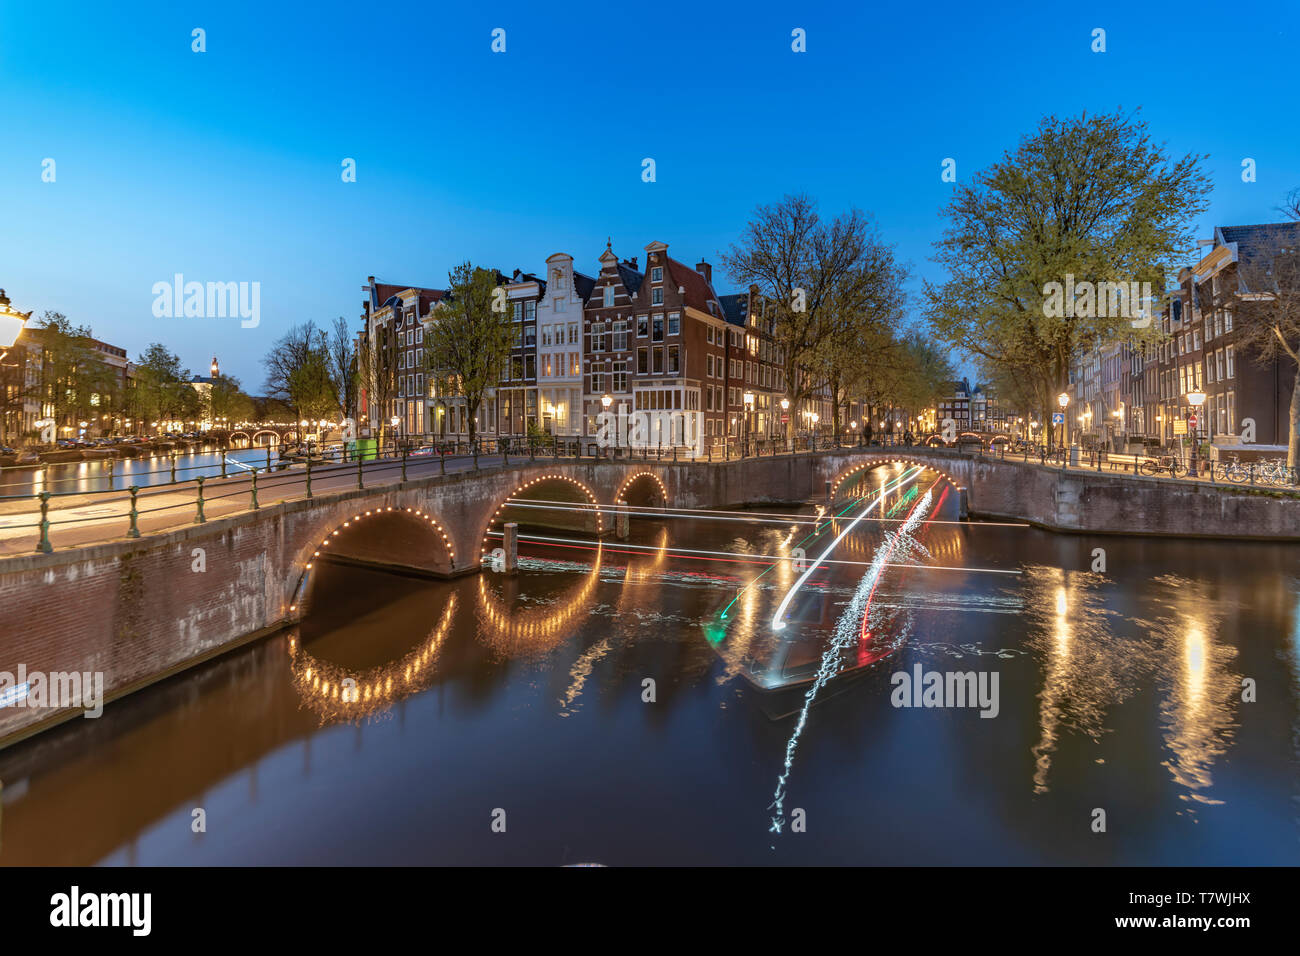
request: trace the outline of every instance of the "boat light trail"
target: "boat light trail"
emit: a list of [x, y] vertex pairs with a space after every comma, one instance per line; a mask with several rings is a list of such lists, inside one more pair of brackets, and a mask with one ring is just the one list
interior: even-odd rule
[[[783, 804], [786, 785], [791, 772], [799, 738], [806, 724], [807, 716], [818, 692], [839, 670], [839, 661], [842, 655], [858, 638], [857, 616], [865, 613], [865, 608], [886, 565], [886, 559], [900, 541], [908, 539], [927, 511], [933, 498], [928, 489], [897, 531], [887, 533], [885, 542], [878, 548], [871, 567], [861, 580], [843, 615], [837, 621], [832, 639], [823, 656], [815, 678], [805, 695], [804, 703], [795, 727], [787, 744], [784, 766], [778, 781], [773, 802], [769, 808], [775, 810], [769, 832], [780, 833], [782, 828]], [[884, 490], [877, 501], [883, 500]]]
[[[730, 559], [732, 563], [759, 563], [769, 561], [788, 561], [789, 555], [771, 555], [679, 548], [666, 549], [668, 556], [688, 558], [699, 555], [703, 559]], [[887, 567], [913, 567], [922, 571], [934, 570], [1019, 575], [1024, 572], [1017, 569], [976, 568], [960, 566], [892, 564]], [[596, 546], [581, 539], [558, 538], [545, 536], [519, 535], [518, 541], [573, 547], [582, 550], [597, 550]], [[627, 553], [632, 554], [649, 551], [657, 552], [661, 550], [660, 546], [621, 544], [616, 548], [606, 545], [605, 550], [614, 553]], [[823, 565], [870, 566], [873, 562], [842, 559], [825, 559]], [[487, 537], [504, 538], [503, 532], [489, 531]]]
[[[624, 510], [612, 505], [581, 504], [572, 502], [509, 498], [504, 503], [511, 507], [588, 513], [597, 510], [634, 517], [677, 518], [755, 523], [818, 525], [826, 520], [825, 516], [786, 515], [758, 512], [672, 509], [649, 506], [637, 506], [638, 510]], [[1010, 527], [1029, 528], [1030, 524], [1023, 522], [977, 522], [937, 519], [928, 523], [983, 527]], [[863, 516], [861, 520], [885, 523], [901, 523], [906, 519], [900, 518]], [[862, 499], [858, 498], [848, 502], [849, 509]]]
[[783, 598], [772, 619], [772, 629], [778, 631], [784, 629], [786, 625], [782, 618], [793, 598], [808, 579], [826, 560], [831, 552], [857, 525], [868, 514], [879, 506], [885, 499], [886, 494], [914, 481], [924, 470], [921, 466], [911, 467], [897, 478], [883, 486], [875, 499], [861, 515], [849, 522], [846, 528], [833, 540], [816, 560], [808, 567]]

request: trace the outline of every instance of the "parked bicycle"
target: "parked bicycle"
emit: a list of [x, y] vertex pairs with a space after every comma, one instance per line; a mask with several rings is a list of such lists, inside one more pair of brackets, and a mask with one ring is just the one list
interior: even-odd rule
[[1185, 477], [1189, 472], [1188, 466], [1182, 459], [1170, 456], [1161, 456], [1157, 458], [1147, 458], [1140, 463], [1139, 468], [1141, 474], [1150, 477], [1167, 473], [1176, 478]]

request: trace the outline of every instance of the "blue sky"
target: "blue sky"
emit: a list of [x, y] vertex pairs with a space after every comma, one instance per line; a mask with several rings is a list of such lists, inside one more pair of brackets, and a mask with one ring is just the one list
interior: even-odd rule
[[[166, 342], [196, 372], [215, 354], [254, 393], [262, 391], [261, 357], [289, 324], [344, 316], [356, 325], [365, 277], [437, 287], [458, 260], [539, 271], [550, 252], [567, 251], [591, 274], [608, 235], [621, 256], [643, 255], [644, 244], [661, 239], [682, 262], [717, 261], [757, 204], [807, 190], [828, 214], [853, 204], [870, 212], [918, 277], [940, 277], [928, 259], [950, 187], [939, 179], [942, 159], [955, 157], [959, 180], [994, 161], [1046, 115], [1140, 107], [1154, 135], [1176, 153], [1206, 153], [1215, 188], [1201, 235], [1217, 224], [1272, 221], [1285, 192], [1300, 185], [1300, 127], [1295, 123], [1297, 4], [1284, 2], [1234, 7], [1207, 3], [979, 4], [536, 4], [176, 3], [9, 3], [0, 9], [0, 282], [20, 309], [60, 310], [136, 356], [152, 341]], [[154, 318], [152, 286], [180, 272], [189, 280], [261, 282], [261, 325], [245, 330], [236, 319]], [[344, 157], [357, 160], [357, 183], [340, 181]], [[1242, 158], [1257, 160], [1257, 182], [1241, 182]], [[506, 53], [491, 53], [491, 31], [506, 29]], [[791, 30], [807, 32], [807, 53], [791, 52]], [[206, 30], [207, 53], [190, 51], [195, 27]], [[657, 182], [640, 180], [644, 157], [655, 158]], [[1096, 27], [1106, 29], [1106, 53], [1089, 50]], [[45, 158], [56, 160], [56, 182], [41, 182]]]

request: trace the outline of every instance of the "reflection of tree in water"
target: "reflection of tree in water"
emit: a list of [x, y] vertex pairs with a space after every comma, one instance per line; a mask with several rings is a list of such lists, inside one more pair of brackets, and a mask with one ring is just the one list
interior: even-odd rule
[[1162, 695], [1160, 710], [1163, 739], [1170, 755], [1162, 762], [1178, 785], [1186, 789], [1179, 799], [1206, 804], [1223, 803], [1202, 793], [1213, 784], [1211, 770], [1216, 759], [1225, 754], [1236, 727], [1236, 706], [1241, 694], [1241, 675], [1230, 667], [1237, 655], [1237, 647], [1217, 641], [1224, 609], [1221, 603], [1206, 596], [1202, 586], [1173, 574], [1153, 579], [1155, 602], [1162, 613], [1157, 621], [1135, 621], [1154, 639], [1157, 656], [1157, 676]]
[[1063, 730], [1074, 730], [1098, 741], [1104, 732], [1107, 710], [1132, 696], [1140, 687], [1142, 677], [1152, 664], [1151, 650], [1140, 642], [1117, 639], [1105, 620], [1116, 613], [1106, 608], [1098, 589], [1105, 580], [1104, 575], [1037, 566], [1024, 569], [1025, 613], [1031, 623], [1028, 645], [1043, 664], [1043, 687], [1039, 694], [1040, 741], [1030, 750], [1035, 757], [1034, 792], [1047, 793], [1051, 762]]
[[433, 679], [438, 656], [454, 618], [456, 595], [451, 592], [438, 622], [422, 642], [398, 660], [366, 669], [353, 669], [318, 659], [302, 648], [297, 630], [289, 636], [288, 644], [293, 684], [302, 705], [317, 712], [323, 724], [345, 721], [353, 722], [386, 710], [395, 702], [429, 686]]

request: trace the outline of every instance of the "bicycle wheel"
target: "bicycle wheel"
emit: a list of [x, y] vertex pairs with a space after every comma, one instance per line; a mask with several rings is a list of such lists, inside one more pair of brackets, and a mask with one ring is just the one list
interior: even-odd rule
[[1147, 460], [1140, 463], [1140, 471], [1142, 475], [1150, 477], [1156, 475], [1160, 470], [1159, 466], [1155, 461]]
[[1238, 483], [1242, 483], [1248, 480], [1249, 474], [1248, 469], [1236, 463], [1224, 466], [1223, 475], [1227, 480]]
[[1187, 476], [1189, 472], [1189, 468], [1187, 464], [1180, 460], [1175, 460], [1171, 466], [1171, 472], [1174, 477], [1178, 478], [1182, 478]]

